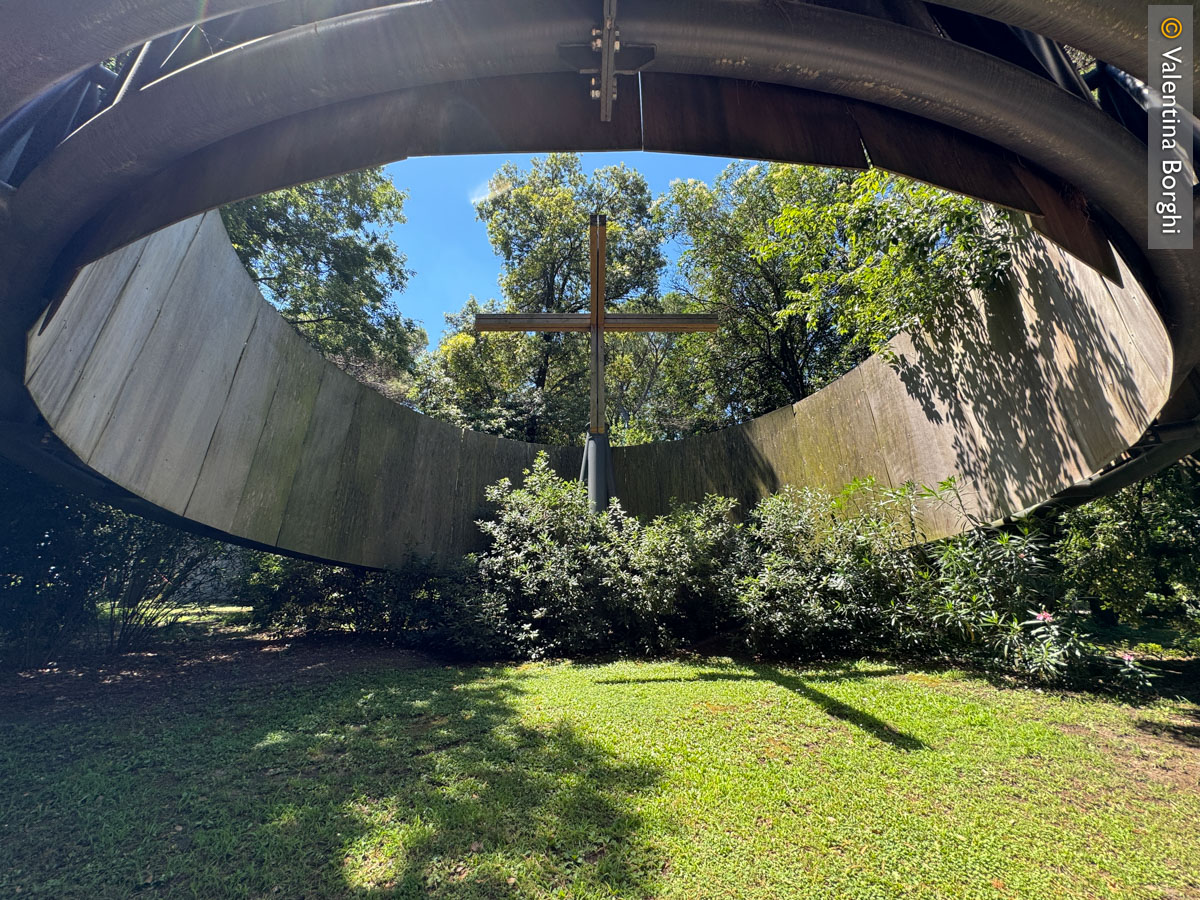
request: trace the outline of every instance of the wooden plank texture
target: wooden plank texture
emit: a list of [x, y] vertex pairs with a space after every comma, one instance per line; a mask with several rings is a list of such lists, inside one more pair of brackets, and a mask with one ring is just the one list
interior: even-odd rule
[[[232, 253], [217, 213], [206, 213], [177, 273], [167, 289], [154, 326], [128, 370], [128, 375], [88, 462], [137, 494], [154, 498], [158, 505], [181, 516], [185, 511], [258, 311], [258, 293], [244, 277], [228, 278]], [[224, 303], [204, 302], [215, 293]]]
[[149, 237], [101, 260], [81, 273], [72, 285], [52, 317], [42, 319], [28, 336], [26, 363], [26, 385], [43, 414], [56, 420], [61, 415], [76, 382], [139, 260]]
[[[268, 545], [277, 544], [316, 399], [325, 374], [333, 374], [332, 367], [292, 331], [288, 340], [280, 342], [273, 364], [280, 373], [265, 420], [259, 433], [252, 462], [237, 507], [231, 532]], [[247, 440], [253, 440], [253, 429], [247, 432]]]
[[84, 461], [90, 457], [118, 400], [131, 368], [156, 321], [165, 296], [199, 227], [199, 219], [193, 219], [157, 233], [150, 237], [132, 273], [124, 284], [115, 308], [105, 322], [88, 358], [79, 369], [79, 375], [54, 420], [56, 433]]
[[[644, 150], [723, 156], [860, 169], [867, 167], [857, 126], [842, 99], [826, 94], [779, 85], [730, 79], [686, 76], [649, 72], [642, 74], [643, 128]], [[763, 121], [770, 121], [771, 128], [762, 128]]]
[[1041, 214], [1040, 208], [1013, 170], [1012, 163], [1015, 157], [990, 143], [936, 122], [865, 102], [847, 101], [849, 109], [860, 130], [863, 142], [872, 165], [940, 187], [1030, 214]]

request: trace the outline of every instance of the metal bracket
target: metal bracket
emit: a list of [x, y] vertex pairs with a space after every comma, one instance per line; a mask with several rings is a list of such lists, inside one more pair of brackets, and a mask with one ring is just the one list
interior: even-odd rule
[[600, 101], [600, 117], [603, 122], [611, 122], [613, 104], [617, 97], [617, 75], [633, 75], [649, 65], [655, 59], [655, 46], [642, 44], [622, 44], [616, 21], [617, 0], [603, 0], [603, 15], [601, 27], [591, 29], [591, 42], [559, 44], [558, 49], [559, 59], [583, 75], [590, 75], [590, 98]]

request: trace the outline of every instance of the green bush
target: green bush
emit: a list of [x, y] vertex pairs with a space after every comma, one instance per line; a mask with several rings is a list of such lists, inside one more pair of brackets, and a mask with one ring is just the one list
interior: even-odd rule
[[472, 571], [466, 567], [435, 571], [426, 560], [415, 559], [397, 572], [369, 570], [289, 558], [266, 553], [253, 553], [244, 571], [240, 594], [252, 607], [252, 625], [286, 631], [319, 632], [344, 632], [376, 636], [394, 645], [458, 655], [485, 657], [503, 654], [504, 621], [488, 607], [488, 598], [478, 591]]
[[5, 668], [28, 668], [43, 665], [94, 622], [96, 613], [90, 590], [100, 574], [100, 561], [92, 551], [87, 537], [99, 517], [93, 505], [72, 496], [0, 459], [0, 651]]
[[1200, 478], [1193, 462], [1182, 463], [1106, 497], [1065, 513], [1058, 524], [1059, 537], [1056, 550], [1068, 603], [1087, 605], [1099, 624], [1140, 624], [1148, 617], [1166, 619], [1191, 632], [1200, 632]]
[[171, 619], [180, 590], [197, 586], [203, 564], [214, 555], [217, 544], [75, 495], [6, 462], [0, 460], [0, 666], [18, 669], [36, 667], [58, 658], [69, 649], [93, 648], [117, 654], [142, 646]]
[[1094, 655], [1080, 640], [1068, 621], [1047, 611], [1055, 605], [1055, 583], [1047, 564], [1048, 547], [1032, 522], [1013, 532], [977, 527], [951, 539], [928, 543], [918, 527], [920, 504], [947, 503], [964, 512], [951, 481], [934, 490], [905, 487], [886, 490], [869, 481], [853, 483], [837, 496], [820, 491], [788, 489], [759, 503], [746, 526], [755, 567], [745, 578], [738, 599], [748, 650], [776, 656], [802, 655], [834, 648], [843, 653], [881, 651], [938, 656], [1051, 680], [1082, 671]]
[[599, 515], [589, 511], [585, 486], [556, 476], [543, 454], [518, 488], [505, 479], [487, 490], [495, 515], [479, 523], [490, 545], [455, 571], [439, 572], [419, 561], [393, 574], [262, 557], [247, 587], [259, 623], [278, 627], [372, 633], [405, 646], [520, 658], [612, 654], [659, 654], [717, 639], [752, 655], [785, 658], [888, 652], [954, 661], [1047, 681], [1099, 676], [1128, 684], [1143, 677], [1133, 659], [1108, 660], [1079, 636], [1074, 615], [1060, 602], [1051, 544], [1033, 521], [1005, 531], [979, 527], [947, 540], [928, 542], [918, 526], [922, 504], [951, 504], [965, 514], [952, 482], [935, 489], [883, 489], [871, 482], [856, 482], [838, 494], [789, 488], [758, 503], [744, 524], [733, 521], [733, 501], [715, 496], [644, 524], [614, 503]]
[[874, 646], [885, 636], [885, 609], [893, 598], [890, 588], [914, 576], [913, 555], [907, 552], [903, 529], [885, 508], [866, 496], [875, 489], [869, 482], [850, 486], [838, 498], [818, 490], [789, 488], [758, 503], [747, 523], [748, 553], [736, 603], [746, 644], [752, 652], [776, 656], [807, 654], [826, 648], [837, 648], [842, 652]]
[[730, 520], [732, 501], [712, 496], [699, 505], [676, 508], [671, 515], [643, 524], [623, 511], [617, 501], [599, 515], [589, 512], [586, 488], [579, 482], [562, 480], [551, 470], [544, 455], [539, 455], [521, 488], [514, 488], [507, 479], [488, 489], [488, 499], [497, 506], [496, 518], [478, 523], [492, 543], [476, 560], [481, 587], [506, 620], [506, 643], [514, 652], [531, 657], [619, 652], [643, 654], [673, 650], [686, 636], [694, 639], [718, 632], [728, 617], [736, 585], [741, 546], [739, 530]]

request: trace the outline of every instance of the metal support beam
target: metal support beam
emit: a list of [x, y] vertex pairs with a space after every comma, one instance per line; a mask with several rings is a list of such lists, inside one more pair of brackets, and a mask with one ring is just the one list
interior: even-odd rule
[[[589, 228], [590, 266], [590, 343], [591, 361], [590, 420], [589, 435], [603, 434], [606, 430], [605, 411], [606, 407], [604, 369], [605, 361], [604, 346], [606, 231], [606, 215], [592, 214]], [[602, 470], [599, 474], [593, 468], [591, 477], [604, 477]]]

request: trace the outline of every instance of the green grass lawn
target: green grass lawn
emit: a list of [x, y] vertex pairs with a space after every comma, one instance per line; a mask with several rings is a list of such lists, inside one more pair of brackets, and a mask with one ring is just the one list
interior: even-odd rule
[[876, 662], [799, 671], [721, 661], [457, 668], [423, 664], [395, 653], [243, 640], [175, 661], [135, 657], [103, 671], [43, 673], [0, 695], [0, 896], [64, 898], [186, 897], [965, 898], [1200, 898], [1200, 712], [1185, 702], [1134, 708], [1109, 701], [995, 687], [962, 674], [902, 671]]

